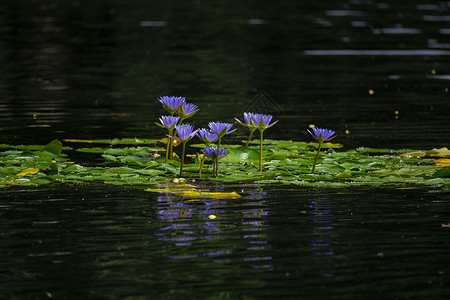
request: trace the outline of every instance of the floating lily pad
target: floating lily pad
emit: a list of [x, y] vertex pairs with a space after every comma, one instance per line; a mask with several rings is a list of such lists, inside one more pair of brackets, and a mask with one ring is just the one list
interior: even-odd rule
[[[230, 153], [220, 161], [219, 177], [212, 177], [212, 164], [210, 160], [205, 161], [202, 172], [201, 181], [230, 183], [255, 182], [262, 184], [286, 184], [323, 187], [376, 186], [402, 187], [415, 185], [450, 186], [447, 152], [446, 148], [427, 150], [406, 150], [362, 148], [340, 151], [338, 144], [331, 144], [329, 148], [320, 152], [315, 174], [311, 174], [312, 163], [316, 154], [316, 145], [297, 141], [275, 140], [264, 141], [263, 158], [263, 172], [259, 172], [259, 140], [254, 140], [249, 148], [238, 145], [229, 146]], [[142, 186], [171, 181], [178, 176], [180, 166], [179, 157], [175, 155], [175, 159], [165, 163], [163, 147], [143, 146], [142, 143], [151, 140], [135, 139], [117, 140], [78, 140], [73, 142], [92, 144], [92, 147], [84, 147], [76, 150], [87, 154], [82, 157], [93, 156], [89, 161], [69, 161], [66, 151], [72, 149], [64, 146], [58, 141], [53, 141], [45, 146], [36, 145], [22, 146], [0, 145], [5, 150], [0, 153], [0, 187], [5, 188], [9, 186], [41, 186], [51, 184], [105, 184]], [[195, 153], [185, 159], [184, 177], [195, 179], [199, 179], [200, 156]], [[208, 197], [211, 191], [201, 190], [202, 196], [197, 189], [182, 192], [184, 196]], [[112, 145], [108, 147], [97, 147], [101, 142]], [[411, 155], [411, 153], [424, 153], [424, 155]]]

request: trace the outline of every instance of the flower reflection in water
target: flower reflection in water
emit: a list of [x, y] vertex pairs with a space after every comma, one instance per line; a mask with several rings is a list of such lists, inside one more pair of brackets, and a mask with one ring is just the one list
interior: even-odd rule
[[[329, 201], [325, 195], [316, 194], [311, 197], [309, 206], [312, 219], [312, 233], [315, 237], [310, 244], [314, 250], [313, 255], [318, 257], [315, 263], [320, 264], [329, 265], [331, 267], [333, 262], [331, 258], [334, 254], [331, 248], [332, 246], [330, 237], [333, 229], [332, 222], [332, 212]], [[324, 277], [333, 277], [333, 272], [323, 272], [320, 274]]]
[[[267, 240], [269, 236], [264, 232], [269, 229], [269, 225], [267, 223], [268, 210], [264, 200], [268, 194], [259, 189], [255, 192], [249, 193], [249, 201], [243, 205], [248, 208], [243, 210], [243, 220], [242, 224], [246, 226], [242, 229], [246, 232], [243, 237], [247, 240], [249, 244], [246, 250], [255, 251], [269, 251], [271, 247]], [[261, 255], [259, 256], [254, 256], [245, 258], [244, 261], [268, 261], [272, 260], [272, 256], [268, 256]], [[272, 268], [273, 266], [266, 262], [265, 264], [253, 265], [254, 268]]]
[[[272, 268], [268, 261], [273, 260], [271, 256], [265, 254], [271, 249], [266, 231], [270, 228], [266, 220], [269, 213], [265, 201], [266, 193], [259, 189], [257, 185], [242, 186], [240, 193], [242, 197], [238, 199], [198, 199], [178, 196], [162, 193], [157, 197], [157, 217], [162, 225], [156, 234], [159, 241], [163, 242], [162, 249], [168, 251], [169, 258], [177, 260], [199, 258], [214, 257], [211, 262], [220, 264], [241, 261], [248, 261], [253, 268]], [[219, 186], [215, 188], [214, 192], [227, 192], [226, 188]]]

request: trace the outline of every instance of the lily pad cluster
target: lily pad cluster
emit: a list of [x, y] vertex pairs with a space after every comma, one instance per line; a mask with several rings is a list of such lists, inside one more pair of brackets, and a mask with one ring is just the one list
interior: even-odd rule
[[[288, 140], [264, 140], [263, 163], [264, 172], [260, 173], [260, 140], [251, 140], [247, 148], [244, 140], [241, 145], [222, 145], [228, 149], [228, 155], [221, 159], [221, 176], [214, 176], [213, 165], [204, 165], [201, 179], [198, 174], [202, 160], [202, 150], [206, 144], [195, 144], [190, 146], [184, 166], [184, 176], [188, 182], [200, 181], [205, 182], [281, 184], [315, 187], [343, 187], [358, 186], [377, 187], [381, 186], [406, 188], [424, 185], [448, 189], [450, 185], [449, 152], [446, 148], [426, 150], [403, 149], [399, 150], [387, 149], [359, 148], [345, 151], [341, 150], [342, 144], [321, 143], [322, 151], [315, 168], [315, 173], [311, 174], [311, 163], [315, 158], [319, 144]], [[150, 139], [116, 139], [112, 140], [64, 140], [64, 145], [59, 141], [55, 140], [46, 145], [0, 145], [0, 189], [16, 186], [81, 185], [101, 185], [105, 184], [135, 186], [143, 186], [150, 191], [159, 184], [168, 183], [178, 179], [181, 161], [175, 155], [173, 160], [165, 161], [165, 153], [166, 147], [162, 140]], [[185, 195], [196, 195], [198, 191], [190, 191]]]

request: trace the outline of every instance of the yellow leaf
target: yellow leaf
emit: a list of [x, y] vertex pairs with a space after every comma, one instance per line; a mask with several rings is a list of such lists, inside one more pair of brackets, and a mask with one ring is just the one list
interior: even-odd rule
[[439, 157], [443, 157], [450, 156], [450, 149], [449, 151], [447, 147], [442, 147], [444, 148], [429, 150], [431, 151], [427, 151], [427, 155], [432, 156]]
[[443, 157], [450, 156], [450, 151], [447, 147], [443, 147], [443, 148], [428, 150], [420, 150], [406, 153], [399, 155], [402, 156], [414, 156], [421, 157], [428, 156], [439, 157]]
[[[339, 147], [339, 148], [343, 147], [343, 144], [339, 143], [336, 143], [326, 142], [321, 145], [326, 145], [335, 147]], [[314, 142], [310, 142], [305, 144], [312, 145], [318, 145], [318, 143]]]
[[68, 142], [83, 143], [93, 143], [96, 141], [92, 140], [78, 139], [63, 139], [64, 142]]
[[[178, 146], [181, 142], [180, 140], [176, 140], [172, 139], [173, 143], [174, 146]], [[168, 142], [168, 138], [163, 138], [159, 140], [161, 141], [161, 142], [165, 144], [169, 143]]]
[[[196, 154], [187, 154], [186, 157], [193, 158], [194, 158], [198, 155]], [[198, 154], [199, 158], [202, 159], [206, 156], [203, 154]]]
[[423, 157], [427, 154], [426, 153], [425, 151], [415, 151], [413, 152], [409, 152], [401, 154], [398, 156], [414, 157]]
[[236, 199], [241, 197], [240, 195], [235, 192], [205, 192], [193, 190], [186, 190], [188, 191], [175, 192], [174, 194], [179, 196], [186, 197], [196, 198], [200, 198], [229, 199]]
[[440, 158], [442, 159], [438, 159], [434, 160], [435, 165], [437, 166], [446, 167], [450, 166], [450, 159], [444, 158]]
[[238, 193], [234, 192], [215, 192], [203, 191], [195, 188], [196, 186], [188, 184], [161, 184], [156, 188], [150, 188], [145, 190], [151, 192], [166, 193], [171, 194], [177, 196], [192, 198], [203, 198], [224, 199], [236, 199], [242, 197]]
[[17, 174], [15, 175], [21, 177], [22, 177], [26, 175], [31, 174], [31, 175], [35, 174], [39, 172], [39, 168], [28, 168], [24, 170]]

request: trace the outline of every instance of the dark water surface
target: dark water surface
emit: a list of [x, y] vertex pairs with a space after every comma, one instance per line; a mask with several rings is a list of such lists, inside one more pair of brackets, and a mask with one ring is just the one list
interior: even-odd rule
[[[450, 71], [450, 14], [448, 1], [399, 1], [352, 0], [346, 1], [187, 1], [78, 1], [11, 1], [0, 5], [0, 117], [1, 138], [8, 143], [45, 143], [54, 138], [158, 137], [163, 133], [153, 123], [164, 113], [156, 99], [163, 95], [182, 95], [202, 109], [191, 122], [204, 127], [208, 121], [228, 121], [248, 110], [270, 113], [282, 120], [276, 127], [267, 132], [268, 137], [300, 140], [309, 139], [306, 129], [310, 124], [335, 129], [341, 142], [348, 146], [372, 146], [400, 148], [428, 148], [448, 146], [449, 87]], [[264, 90], [272, 101], [268, 102], [257, 95]]]
[[[163, 95], [180, 95], [201, 108], [191, 123], [203, 127], [210, 121], [231, 121], [245, 111], [268, 113], [281, 121], [265, 133], [267, 138], [311, 140], [306, 131], [310, 123], [337, 131], [336, 141], [348, 148], [360, 146], [426, 149], [449, 146], [450, 8], [449, 1], [387, 1], [365, 0], [331, 1], [91, 1], [6, 1], [0, 4], [0, 142], [14, 144], [44, 144], [56, 138], [160, 138], [165, 132], [153, 124], [164, 112], [156, 99]], [[435, 189], [306, 189], [290, 186], [218, 186], [221, 190], [238, 192], [243, 196], [236, 200], [214, 200], [186, 199], [149, 193], [142, 189], [105, 187], [57, 187], [53, 190], [5, 190], [0, 192], [0, 299], [324, 299], [444, 299], [450, 296], [449, 194]]]
[[415, 190], [295, 189], [287, 187], [261, 187], [249, 185], [241, 187], [217, 187], [226, 191], [234, 190], [242, 194], [241, 199], [187, 201], [177, 197], [131, 189], [100, 189], [72, 188], [31, 192], [19, 191], [2, 194], [0, 229], [2, 240], [0, 248], [1, 290], [6, 299], [43, 299], [47, 297], [58, 299], [333, 299], [440, 299], [450, 295], [450, 281], [449, 228], [441, 226], [450, 222], [449, 216], [448, 195], [431, 191]]

